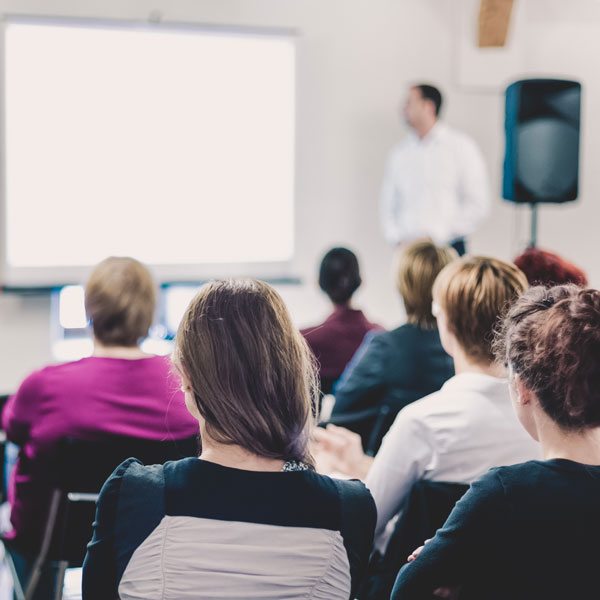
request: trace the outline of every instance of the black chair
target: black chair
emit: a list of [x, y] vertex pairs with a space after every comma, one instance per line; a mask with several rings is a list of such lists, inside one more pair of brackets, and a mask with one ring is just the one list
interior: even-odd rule
[[380, 405], [374, 407], [362, 410], [339, 414], [331, 416], [326, 422], [319, 423], [319, 425], [324, 427], [329, 423], [347, 428], [360, 434], [363, 442], [363, 449], [366, 454], [370, 456], [374, 456], [381, 444], [382, 439], [394, 420], [396, 414], [391, 412], [390, 406], [384, 405]]
[[407, 557], [427, 539], [433, 537], [438, 529], [443, 525], [457, 502], [469, 488], [469, 484], [454, 483], [420, 480], [412, 486], [405, 508], [397, 523], [389, 542], [384, 556], [376, 555], [372, 558], [365, 583], [361, 587], [357, 596], [361, 600], [389, 600], [399, 570], [407, 561]]
[[92, 536], [92, 524], [95, 514], [95, 504], [102, 485], [120, 463], [131, 457], [137, 458], [145, 464], [161, 464], [168, 461], [198, 455], [199, 442], [197, 437], [176, 440], [158, 441], [118, 436], [108, 436], [93, 442], [69, 438], [62, 440], [52, 458], [52, 474], [54, 482], [50, 496], [48, 512], [42, 538], [29, 579], [23, 586], [19, 580], [10, 555], [12, 545], [10, 541], [3, 540], [8, 564], [12, 573], [17, 600], [29, 600], [33, 597], [43, 569], [48, 567], [57, 569], [58, 573], [54, 598], [58, 600], [62, 598], [65, 572], [67, 568], [81, 566], [86, 552], [86, 547]]

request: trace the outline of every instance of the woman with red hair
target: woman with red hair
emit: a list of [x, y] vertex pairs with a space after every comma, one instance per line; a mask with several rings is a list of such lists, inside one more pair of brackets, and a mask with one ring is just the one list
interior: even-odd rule
[[525, 274], [530, 285], [561, 285], [570, 283], [581, 286], [587, 286], [587, 278], [585, 274], [581, 269], [554, 253], [534, 247], [529, 247], [522, 254], [515, 258], [514, 262]]

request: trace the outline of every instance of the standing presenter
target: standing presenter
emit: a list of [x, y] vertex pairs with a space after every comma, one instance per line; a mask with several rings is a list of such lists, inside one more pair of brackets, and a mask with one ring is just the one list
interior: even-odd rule
[[403, 110], [405, 120], [410, 128], [409, 135], [391, 150], [387, 160], [380, 201], [381, 222], [384, 236], [390, 243], [400, 244], [424, 237], [431, 238], [437, 245], [452, 245], [461, 256], [466, 251], [465, 238], [474, 232], [488, 214], [490, 205], [489, 181], [483, 157], [475, 142], [467, 135], [450, 127], [439, 121], [439, 115], [442, 104], [442, 96], [439, 90], [431, 85], [419, 84], [410, 88]]

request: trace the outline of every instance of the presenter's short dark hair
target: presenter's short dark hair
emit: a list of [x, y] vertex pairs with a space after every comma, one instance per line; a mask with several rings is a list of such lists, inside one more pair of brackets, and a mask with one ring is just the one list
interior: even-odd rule
[[328, 251], [323, 258], [320, 266], [319, 277], [319, 284], [321, 288], [329, 297], [334, 304], [342, 305], [348, 302], [361, 283], [358, 261], [356, 255], [348, 249], [343, 247], [336, 247]]
[[431, 85], [427, 84], [419, 84], [414, 86], [415, 88], [420, 90], [423, 99], [429, 100], [433, 102], [435, 108], [435, 112], [436, 116], [439, 115], [443, 101], [442, 93], [435, 87]]

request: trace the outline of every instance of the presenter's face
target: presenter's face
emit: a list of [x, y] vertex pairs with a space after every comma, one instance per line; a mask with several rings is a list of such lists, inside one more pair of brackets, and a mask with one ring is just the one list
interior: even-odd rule
[[403, 109], [403, 115], [406, 122], [410, 127], [414, 127], [422, 120], [423, 112], [426, 109], [425, 102], [419, 89], [417, 88], [411, 88], [408, 92], [406, 100]]

